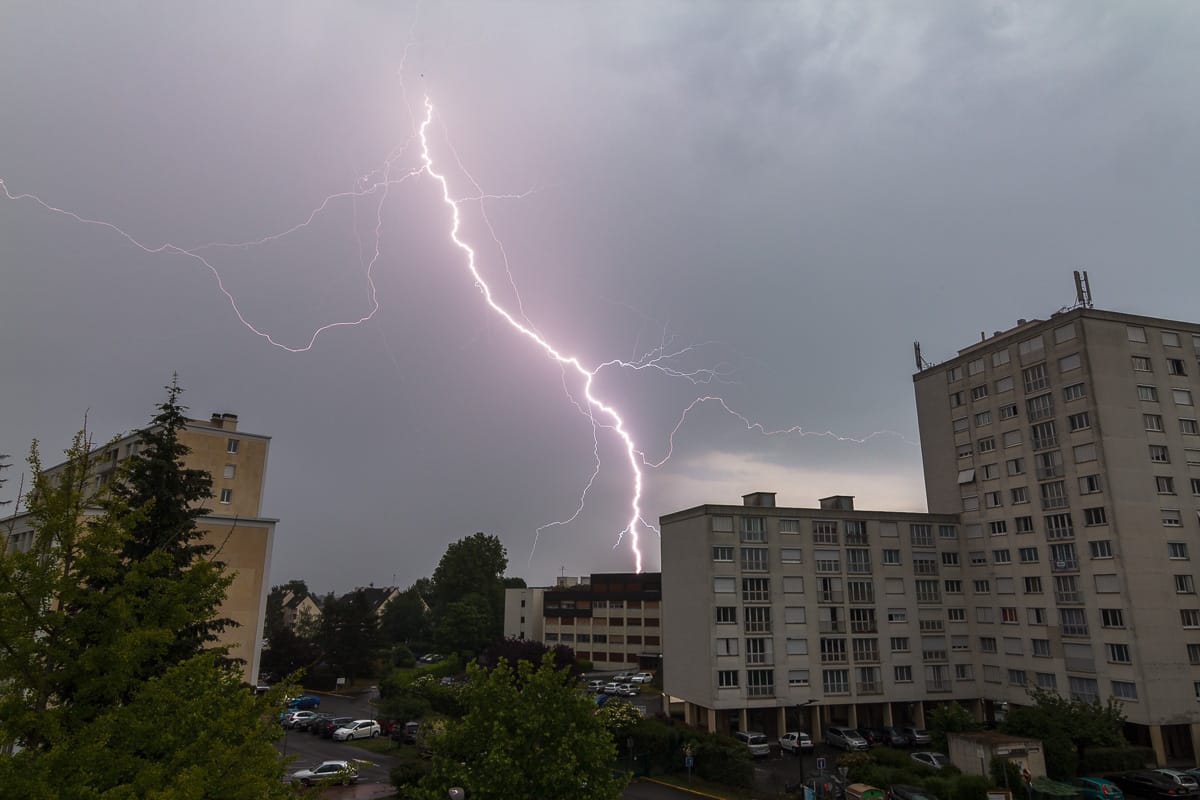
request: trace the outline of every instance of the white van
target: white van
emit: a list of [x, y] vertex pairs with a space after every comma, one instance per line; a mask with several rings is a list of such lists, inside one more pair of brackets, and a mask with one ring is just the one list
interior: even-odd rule
[[752, 756], [757, 757], [764, 757], [769, 756], [770, 752], [769, 740], [764, 733], [751, 731], [739, 731], [735, 733], [735, 738], [746, 746]]

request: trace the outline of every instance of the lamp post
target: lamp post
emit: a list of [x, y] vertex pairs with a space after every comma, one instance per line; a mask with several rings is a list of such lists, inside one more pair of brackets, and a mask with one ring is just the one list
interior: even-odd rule
[[[802, 731], [804, 727], [803, 722], [803, 710], [817, 702], [815, 698], [810, 699], [796, 705], [797, 711], [797, 732]], [[805, 779], [804, 755], [798, 744], [797, 749], [797, 755], [799, 763], [800, 773], [800, 782], [802, 787]], [[811, 737], [813, 732], [809, 732]]]

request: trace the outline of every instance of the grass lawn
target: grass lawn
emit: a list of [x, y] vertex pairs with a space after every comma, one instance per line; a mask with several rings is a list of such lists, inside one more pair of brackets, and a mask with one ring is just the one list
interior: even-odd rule
[[[403, 749], [402, 745], [388, 737], [380, 737], [372, 739], [357, 739], [351, 740], [347, 743], [359, 748], [375, 753], [390, 754], [396, 755], [399, 751]], [[409, 746], [409, 750], [415, 752], [417, 748]]]
[[741, 789], [707, 781], [694, 776], [689, 783], [687, 776], [669, 775], [655, 775], [654, 780], [684, 789], [694, 790], [713, 797], [721, 798], [725, 800], [752, 800], [760, 795], [754, 793], [749, 789]]

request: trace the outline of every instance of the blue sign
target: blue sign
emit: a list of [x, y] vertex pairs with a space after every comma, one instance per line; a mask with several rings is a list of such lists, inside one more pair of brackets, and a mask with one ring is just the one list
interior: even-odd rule
[[817, 769], [823, 771], [826, 769], [826, 757], [818, 757], [816, 760]]
[[694, 764], [694, 757], [689, 755], [685, 759], [685, 768], [689, 769], [693, 768]]

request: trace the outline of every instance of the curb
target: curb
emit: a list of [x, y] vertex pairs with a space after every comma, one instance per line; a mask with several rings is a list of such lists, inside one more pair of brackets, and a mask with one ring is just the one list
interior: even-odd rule
[[694, 789], [680, 786], [650, 777], [642, 777], [637, 779], [640, 782], [648, 782], [653, 783], [677, 790], [713, 800], [726, 800], [724, 798]]

